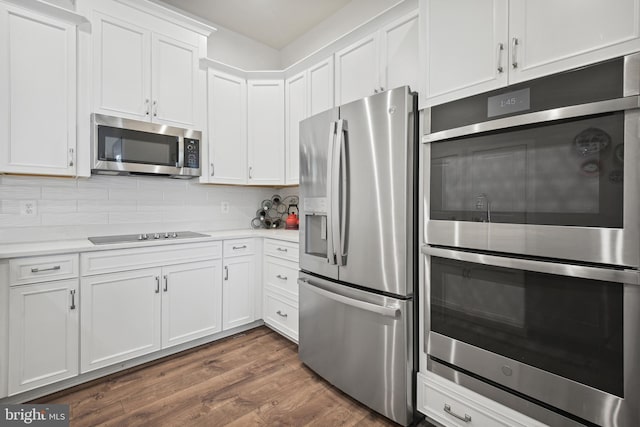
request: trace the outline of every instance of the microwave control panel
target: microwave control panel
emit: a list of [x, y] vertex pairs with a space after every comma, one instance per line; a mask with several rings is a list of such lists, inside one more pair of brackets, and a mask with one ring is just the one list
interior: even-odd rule
[[200, 168], [199, 161], [200, 157], [199, 146], [199, 140], [195, 139], [188, 138], [184, 138], [184, 167], [197, 169]]

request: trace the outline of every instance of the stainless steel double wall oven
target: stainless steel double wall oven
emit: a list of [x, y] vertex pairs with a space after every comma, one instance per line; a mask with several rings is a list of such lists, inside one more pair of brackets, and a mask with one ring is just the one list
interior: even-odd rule
[[425, 348], [429, 369], [551, 425], [640, 426], [640, 235], [639, 231], [640, 211], [640, 54], [635, 54], [436, 106], [426, 111], [423, 143], [424, 173], [425, 303]]

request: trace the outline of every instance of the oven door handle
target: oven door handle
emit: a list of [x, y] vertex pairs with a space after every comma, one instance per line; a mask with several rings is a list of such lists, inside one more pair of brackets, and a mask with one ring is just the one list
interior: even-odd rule
[[552, 109], [524, 114], [460, 127], [427, 134], [422, 137], [422, 142], [427, 143], [439, 141], [457, 137], [464, 136], [493, 131], [519, 126], [553, 121], [597, 114], [635, 109], [640, 108], [640, 96], [636, 95], [626, 97]]
[[633, 270], [621, 270], [610, 268], [595, 267], [571, 264], [542, 261], [530, 259], [515, 258], [470, 252], [424, 245], [421, 249], [422, 253], [426, 255], [486, 265], [558, 275], [628, 284], [636, 285], [640, 285], [640, 272]]

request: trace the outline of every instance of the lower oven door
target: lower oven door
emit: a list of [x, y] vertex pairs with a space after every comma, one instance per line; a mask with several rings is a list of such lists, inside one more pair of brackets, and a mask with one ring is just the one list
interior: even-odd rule
[[299, 282], [300, 315], [299, 324], [299, 356], [301, 361], [339, 389], [378, 412], [402, 425], [409, 425], [413, 419], [412, 390], [412, 341], [412, 300], [393, 298], [352, 288], [302, 273]]
[[430, 359], [509, 391], [532, 402], [554, 408], [560, 413], [603, 426], [631, 426], [640, 423], [640, 289], [637, 271], [579, 265], [492, 255], [425, 246], [422, 250], [426, 256], [426, 308], [425, 349]]

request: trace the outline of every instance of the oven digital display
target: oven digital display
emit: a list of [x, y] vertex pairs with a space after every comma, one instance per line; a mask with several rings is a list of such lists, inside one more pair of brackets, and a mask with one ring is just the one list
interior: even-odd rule
[[530, 108], [530, 88], [526, 88], [519, 90], [510, 92], [494, 96], [488, 98], [487, 103], [487, 114], [488, 118], [502, 115], [529, 110]]

